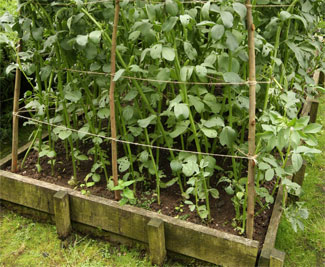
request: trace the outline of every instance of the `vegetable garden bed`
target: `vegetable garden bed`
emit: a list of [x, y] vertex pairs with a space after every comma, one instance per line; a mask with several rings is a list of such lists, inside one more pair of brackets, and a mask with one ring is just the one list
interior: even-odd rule
[[[121, 206], [118, 202], [91, 195], [87, 196], [77, 191], [72, 189], [1, 170], [0, 175], [0, 199], [9, 202], [23, 207], [23, 214], [29, 214], [40, 218], [49, 217], [60, 226], [61, 222], [56, 221], [56, 217], [54, 205], [54, 195], [59, 192], [67, 192], [70, 207], [67, 211], [74, 228], [82, 232], [96, 232], [96, 228], [104, 230], [105, 234], [100, 232], [99, 236], [108, 236], [108, 240], [130, 244], [138, 243], [150, 249], [148, 237], [148, 224], [151, 220], [156, 219], [163, 222], [165, 238], [157, 239], [156, 244], [164, 242], [167, 252], [184, 255], [223, 266], [255, 266], [258, 259], [259, 242], [192, 223], [128, 205]], [[278, 217], [281, 209], [282, 194], [276, 202], [272, 217]], [[268, 254], [264, 260], [268, 261], [272, 258], [276, 258], [275, 250], [271, 249], [272, 253]], [[10, 163], [10, 159], [1, 160], [2, 169]], [[276, 235], [276, 229], [266, 235]], [[259, 266], [273, 266], [267, 264]], [[23, 147], [20, 152], [24, 152]], [[277, 230], [277, 225], [273, 225]]]

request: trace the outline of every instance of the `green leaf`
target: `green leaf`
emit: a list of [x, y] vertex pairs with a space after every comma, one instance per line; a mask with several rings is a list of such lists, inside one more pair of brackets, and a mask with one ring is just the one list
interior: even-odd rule
[[274, 175], [274, 169], [268, 169], [265, 174], [265, 180], [267, 181], [271, 181], [273, 179]]
[[161, 44], [157, 44], [153, 46], [150, 50], [150, 54], [153, 60], [154, 59], [160, 59], [161, 57], [162, 50], [162, 46]]
[[68, 138], [72, 133], [72, 131], [70, 130], [65, 130], [61, 129], [59, 133], [59, 138], [62, 140], [64, 140]]
[[95, 182], [99, 182], [101, 177], [100, 176], [99, 174], [95, 173], [93, 173], [92, 176], [92, 180]]
[[304, 128], [303, 132], [304, 130], [304, 133], [317, 133], [321, 131], [322, 126], [320, 124], [314, 123], [312, 123], [308, 125]]
[[201, 100], [201, 99], [195, 96], [189, 95], [188, 96], [189, 100], [189, 104], [192, 105], [194, 105], [195, 110], [199, 113], [203, 112], [204, 110], [204, 104]]
[[238, 74], [233, 72], [227, 72], [223, 74], [224, 81], [228, 83], [238, 83], [242, 82], [242, 80]]
[[193, 175], [194, 174], [198, 174], [199, 172], [199, 168], [197, 163], [192, 161], [188, 162], [184, 164], [182, 164], [182, 171], [185, 176], [189, 177]]
[[197, 65], [195, 68], [195, 70], [196, 74], [200, 77], [206, 77], [207, 73], [207, 71], [206, 67], [205, 67], [201, 65]]
[[294, 172], [295, 172], [299, 171], [303, 163], [303, 160], [301, 155], [297, 153], [293, 153], [292, 156], [292, 165]]
[[121, 69], [119, 70], [115, 73], [113, 81], [117, 81], [123, 74], [125, 71], [125, 69]]
[[180, 75], [181, 81], [185, 81], [189, 80], [193, 72], [193, 66], [185, 66], [183, 67], [182, 67], [180, 71]]
[[266, 170], [271, 169], [271, 166], [268, 164], [263, 162], [259, 162], [258, 167], [260, 170]]
[[128, 188], [125, 188], [123, 191], [122, 195], [124, 195], [122, 196], [128, 199], [135, 199], [134, 194], [132, 190]]
[[42, 67], [40, 72], [41, 76], [41, 80], [44, 81], [46, 81], [50, 75], [52, 71], [52, 67], [50, 66], [44, 66], [46, 67]]
[[79, 139], [81, 139], [85, 136], [88, 134], [85, 134], [89, 132], [89, 127], [87, 126], [83, 126], [83, 127], [79, 129], [78, 134]]
[[129, 105], [123, 108], [123, 113], [122, 113], [125, 120], [128, 121], [132, 118], [134, 114], [134, 110], [133, 106], [129, 106]]
[[76, 39], [77, 44], [79, 44], [81, 46], [86, 46], [88, 42], [88, 35], [78, 35]]
[[162, 188], [166, 188], [172, 186], [176, 182], [178, 181], [178, 177], [174, 178], [170, 180], [166, 183], [160, 182], [160, 187]]
[[217, 57], [215, 53], [211, 53], [210, 55], [205, 58], [204, 63], [211, 64], [209, 65], [214, 65], [216, 61]]
[[89, 35], [89, 39], [94, 43], [96, 44], [100, 43], [101, 37], [101, 31], [92, 31]]
[[83, 161], [88, 160], [88, 157], [85, 155], [78, 155], [75, 157], [79, 160]]
[[178, 160], [173, 160], [170, 162], [170, 166], [173, 172], [177, 172], [181, 170], [182, 168], [182, 163]]
[[147, 162], [149, 157], [149, 155], [148, 151], [145, 150], [141, 152], [139, 156], [139, 160], [143, 163]]
[[201, 14], [203, 19], [208, 20], [209, 18], [210, 2], [208, 2], [204, 4], [201, 9]]
[[225, 126], [227, 127], [224, 127], [219, 137], [221, 145], [228, 145], [226, 146], [231, 147], [235, 140], [237, 136], [237, 134], [235, 130], [229, 126]]
[[216, 199], [220, 198], [219, 197], [219, 191], [216, 189], [212, 188], [210, 189], [209, 190], [209, 191], [212, 197]]
[[177, 20], [178, 22], [178, 17], [169, 17], [166, 22], [162, 25], [162, 31], [164, 32], [168, 32], [172, 30], [176, 24]]
[[310, 148], [306, 146], [301, 146], [297, 147], [297, 148], [295, 152], [297, 153], [301, 153], [308, 154], [308, 153], [313, 154], [321, 153], [323, 151], [314, 148]]
[[162, 50], [162, 57], [167, 60], [169, 61], [173, 61], [175, 58], [175, 52], [173, 48], [167, 47], [163, 47]]
[[177, 3], [172, 0], [166, 0], [165, 4], [167, 13], [173, 16], [176, 16], [178, 13], [178, 7]]
[[235, 51], [239, 46], [238, 42], [236, 38], [232, 33], [233, 32], [227, 31], [226, 34], [226, 44], [228, 48], [232, 51]]
[[43, 30], [45, 30], [41, 27], [39, 28], [35, 28], [32, 30], [32, 34], [33, 38], [37, 41], [42, 41], [43, 37]]
[[66, 99], [72, 102], [76, 103], [81, 99], [82, 95], [80, 91], [66, 91], [64, 94], [65, 99]]
[[215, 138], [219, 135], [218, 134], [216, 130], [203, 127], [202, 126], [201, 130], [204, 134], [206, 137], [211, 138]]
[[119, 170], [120, 172], [124, 172], [129, 169], [130, 165], [130, 161], [129, 161], [128, 157], [121, 157], [123, 158], [119, 158], [117, 161], [119, 165]]
[[286, 43], [290, 49], [294, 52], [296, 58], [300, 66], [304, 68], [306, 64], [305, 65], [304, 53], [297, 45], [291, 42], [287, 41]]
[[290, 18], [291, 17], [291, 13], [290, 13], [286, 11], [281, 11], [280, 14], [280, 18], [283, 22], [284, 21]]
[[110, 114], [110, 112], [109, 108], [102, 108], [98, 110], [97, 115], [100, 119], [104, 119], [109, 118]]
[[180, 15], [180, 20], [182, 25], [185, 27], [188, 25], [189, 25], [189, 24], [191, 20], [191, 16], [190, 16], [186, 14], [184, 15]]
[[217, 41], [221, 39], [224, 34], [225, 30], [224, 26], [219, 24], [218, 24], [214, 26], [213, 26], [211, 30], [211, 35], [212, 39], [216, 40]]
[[175, 138], [182, 134], [187, 130], [190, 123], [188, 120], [184, 120], [186, 121], [181, 121], [177, 122], [176, 126], [175, 127], [174, 131], [173, 131], [169, 133], [170, 137]]
[[233, 3], [233, 7], [235, 11], [241, 18], [242, 19], [244, 19], [245, 18], [247, 13], [247, 9], [246, 6], [240, 3]]
[[221, 11], [221, 19], [223, 23], [226, 28], [232, 28], [233, 24], [233, 16], [230, 12], [226, 11]]
[[218, 126], [220, 127], [224, 127], [225, 125], [224, 126], [224, 121], [219, 117], [211, 117], [213, 118], [208, 119], [210, 120], [204, 121], [203, 125], [208, 128], [213, 128]]
[[135, 31], [130, 34], [128, 39], [131, 41], [133, 41], [133, 42], [138, 39], [141, 33], [140, 31]]
[[185, 41], [184, 44], [184, 50], [186, 54], [190, 60], [195, 60], [197, 56], [197, 52], [196, 50], [189, 42]]
[[156, 115], [150, 115], [150, 116], [144, 119], [139, 120], [137, 121], [140, 127], [145, 128], [147, 128], [150, 123], [156, 118]]
[[215, 96], [209, 93], [208, 93], [204, 96], [203, 101], [211, 110], [214, 114], [215, 114], [219, 113], [221, 108], [221, 104], [217, 103], [217, 100]]
[[179, 103], [174, 106], [174, 112], [177, 119], [187, 119], [189, 116], [189, 111], [190, 113], [188, 106], [185, 104], [184, 104]]

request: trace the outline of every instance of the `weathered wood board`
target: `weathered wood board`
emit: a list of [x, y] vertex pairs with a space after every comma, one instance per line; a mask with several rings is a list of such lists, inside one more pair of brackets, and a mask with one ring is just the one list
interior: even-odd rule
[[86, 225], [102, 229], [118, 235], [145, 243], [148, 243], [148, 233], [147, 224], [153, 218], [161, 219], [164, 223], [165, 233], [165, 243], [167, 251], [174, 252], [212, 263], [224, 266], [255, 266], [258, 250], [258, 242], [212, 229], [145, 210], [127, 205], [121, 206], [117, 202], [100, 197], [94, 196], [85, 196], [77, 191], [19, 175], [4, 171], [0, 171], [0, 199], [21, 205], [54, 215], [54, 202], [53, 197], [56, 192], [64, 190], [69, 193], [70, 214], [72, 222], [80, 223]]

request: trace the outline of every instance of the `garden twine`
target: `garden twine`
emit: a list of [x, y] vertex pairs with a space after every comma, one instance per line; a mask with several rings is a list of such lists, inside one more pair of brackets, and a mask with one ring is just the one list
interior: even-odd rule
[[183, 150], [181, 149], [164, 147], [152, 145], [133, 142], [105, 136], [78, 130], [61, 125], [57, 125], [52, 123], [46, 122], [32, 118], [27, 117], [19, 114], [19, 112], [13, 112], [13, 116], [14, 116], [41, 124], [48, 125], [48, 126], [57, 127], [65, 130], [69, 130], [73, 132], [80, 133], [87, 135], [104, 139], [121, 143], [144, 147], [152, 148], [156, 149], [163, 150], [178, 152], [183, 152], [192, 154], [196, 154], [215, 157], [233, 158], [237, 159], [241, 159], [252, 160], [257, 164], [257, 155], [252, 156], [248, 155], [241, 151], [242, 150], [236, 149], [241, 153], [245, 155], [245, 156], [232, 155], [203, 152], [194, 151], [188, 150]]

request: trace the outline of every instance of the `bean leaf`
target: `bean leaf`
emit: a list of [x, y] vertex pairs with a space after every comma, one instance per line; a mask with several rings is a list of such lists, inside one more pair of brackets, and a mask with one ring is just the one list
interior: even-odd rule
[[175, 52], [173, 48], [167, 47], [163, 47], [162, 50], [162, 54], [163, 58], [169, 61], [173, 61], [175, 58]]
[[177, 119], [187, 119], [189, 116], [189, 109], [187, 105], [185, 104], [184, 104], [179, 103], [174, 106], [174, 112]]

